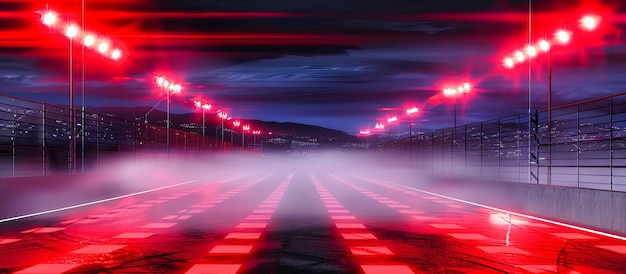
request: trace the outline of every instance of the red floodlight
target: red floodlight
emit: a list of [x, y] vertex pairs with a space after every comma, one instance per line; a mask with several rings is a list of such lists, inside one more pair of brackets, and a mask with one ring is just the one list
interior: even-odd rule
[[74, 25], [71, 25], [67, 27], [65, 33], [66, 36], [71, 39], [77, 35], [78, 33], [78, 27]]
[[568, 31], [564, 30], [559, 30], [555, 35], [558, 40], [562, 43], [564, 43], [564, 44], [569, 42], [571, 38], [571, 34]]
[[508, 57], [503, 60], [503, 65], [508, 68], [512, 68], [514, 66], [514, 62], [512, 58]]
[[211, 105], [209, 104], [203, 104], [202, 107], [203, 109], [207, 110], [211, 109]]
[[580, 20], [580, 23], [582, 28], [590, 31], [596, 29], [598, 25], [599, 21], [599, 18], [595, 16], [591, 15], [587, 15]]
[[116, 49], [112, 51], [111, 56], [112, 59], [117, 60], [121, 57], [121, 51], [118, 49]]
[[360, 130], [359, 133], [361, 135], [369, 135], [371, 133], [370, 130]]
[[92, 35], [86, 35], [83, 40], [83, 44], [87, 47], [89, 47], [95, 43], [95, 37]]
[[548, 41], [545, 40], [541, 40], [539, 43], [539, 47], [545, 52], [546, 52], [550, 49], [550, 45]]
[[457, 92], [456, 89], [450, 88], [445, 88], [443, 91], [444, 95], [447, 96], [452, 96], [456, 95]]
[[384, 129], [384, 124], [378, 123], [375, 125], [376, 130], [377, 129]]
[[100, 53], [104, 53], [108, 50], [109, 46], [107, 42], [101, 42], [98, 47], [98, 50]]
[[48, 25], [46, 26], [51, 26], [56, 22], [57, 18], [57, 14], [53, 12], [49, 11], [48, 11], [43, 14], [41, 19], [43, 24]]
[[517, 61], [521, 63], [522, 62], [525, 60], [525, 56], [524, 55], [521, 51], [517, 51], [516, 53], [515, 51], [515, 57]]
[[411, 108], [406, 110], [407, 114], [410, 114], [408, 115], [416, 113], [420, 110], [416, 107]]
[[527, 55], [531, 58], [536, 56], [537, 54], [536, 48], [531, 45], [530, 45], [526, 47], [526, 51]]
[[235, 127], [239, 127], [240, 125], [240, 121], [236, 120], [234, 122], [233, 120], [233, 124]]

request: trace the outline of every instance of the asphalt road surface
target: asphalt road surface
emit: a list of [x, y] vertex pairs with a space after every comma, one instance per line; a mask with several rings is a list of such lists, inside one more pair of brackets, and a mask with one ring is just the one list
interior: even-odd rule
[[521, 216], [446, 197], [446, 193], [432, 193], [399, 185], [391, 181], [348, 172], [317, 172], [300, 169], [260, 172], [184, 181], [173, 181], [168, 185], [51, 210], [34, 216], [3, 220], [0, 224], [0, 273], [365, 273], [369, 274], [440, 273], [626, 273], [626, 242], [622, 239], [535, 218]]

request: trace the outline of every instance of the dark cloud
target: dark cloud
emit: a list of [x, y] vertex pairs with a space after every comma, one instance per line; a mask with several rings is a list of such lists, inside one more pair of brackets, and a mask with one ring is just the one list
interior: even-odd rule
[[[469, 80], [474, 86], [472, 93], [457, 100], [460, 122], [473, 122], [528, 112], [528, 67], [524, 64], [512, 70], [503, 69], [501, 63], [503, 56], [524, 46], [527, 41], [528, 0], [506, 0], [453, 1], [365, 0], [328, 1], [310, 0], [293, 1], [281, 0], [194, 1], [99, 0], [88, 2], [86, 21], [89, 28], [107, 33], [126, 48], [129, 57], [121, 64], [112, 63], [88, 51], [85, 58], [86, 102], [93, 106], [116, 105], [152, 106], [163, 97], [152, 82], [156, 73], [167, 73], [185, 82], [185, 91], [173, 100], [176, 111], [192, 111], [189, 99], [204, 97], [240, 118], [310, 123], [354, 133], [360, 128], [371, 126], [384, 117], [402, 112], [406, 105], [418, 105], [423, 110], [415, 121], [422, 127], [436, 128], [451, 125], [453, 101], [441, 94], [442, 88]], [[40, 8], [24, 1], [0, 2], [4, 16], [0, 21], [8, 29], [0, 31], [0, 85], [9, 93], [34, 99], [62, 103], [67, 101], [69, 61], [67, 39], [41, 27], [33, 10]], [[571, 45], [555, 48], [553, 56], [553, 94], [555, 104], [567, 103], [624, 90], [623, 76], [626, 66], [622, 18], [607, 16], [602, 23], [608, 27], [597, 34], [580, 34]], [[610, 13], [624, 9], [624, 5], [599, 1], [533, 1], [533, 33], [538, 36], [557, 27], [584, 11], [592, 8]], [[545, 108], [547, 95], [546, 58], [538, 58], [532, 62], [531, 93], [533, 108]], [[76, 1], [57, 1], [56, 8], [70, 11], [63, 14], [80, 20]], [[79, 81], [81, 73], [80, 47], [75, 47], [75, 79]], [[568, 28], [576, 28], [575, 23], [569, 22]]]

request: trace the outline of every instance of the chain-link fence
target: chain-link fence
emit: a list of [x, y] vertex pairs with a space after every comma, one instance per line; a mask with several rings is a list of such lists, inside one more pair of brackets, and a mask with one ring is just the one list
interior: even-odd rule
[[7, 95], [0, 94], [0, 177], [44, 175], [52, 173], [65, 173], [80, 172], [88, 168], [103, 168], [103, 159], [112, 158], [109, 156], [131, 155], [135, 156], [147, 154], [164, 157], [168, 154], [167, 133], [170, 139], [169, 153], [192, 154], [224, 149], [229, 150], [231, 146], [227, 141], [223, 147], [216, 139], [196, 133], [166, 128], [117, 118], [107, 115], [86, 112], [76, 109], [29, 100]]
[[373, 148], [386, 153], [399, 155], [404, 164], [437, 175], [453, 175], [518, 182], [619, 191], [626, 191], [626, 92], [553, 108], [549, 110], [540, 110], [531, 115], [521, 115], [503, 118], [451, 128], [419, 133], [415, 136], [378, 145]]

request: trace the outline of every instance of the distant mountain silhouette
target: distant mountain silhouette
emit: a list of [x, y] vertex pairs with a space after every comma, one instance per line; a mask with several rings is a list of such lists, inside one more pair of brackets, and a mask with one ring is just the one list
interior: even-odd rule
[[[249, 124], [253, 130], [262, 130], [266, 137], [271, 132], [273, 136], [286, 136], [315, 139], [321, 144], [362, 142], [364, 141], [342, 131], [330, 129], [318, 126], [287, 122], [271, 122], [256, 120], [245, 120], [241, 119], [242, 124]], [[151, 107], [100, 107], [87, 110], [91, 112], [110, 115], [118, 118], [141, 123], [144, 123], [146, 113], [150, 111]], [[185, 114], [170, 114], [171, 127], [177, 129], [197, 132], [201, 132], [202, 120], [202, 113], [187, 113]], [[215, 113], [205, 113], [205, 123], [207, 135], [214, 133], [217, 127], [221, 126], [221, 122]], [[165, 126], [166, 112], [155, 109], [147, 117], [148, 123], [161, 126]], [[225, 128], [232, 128], [232, 124], [227, 124]], [[189, 127], [192, 122], [194, 127]]]

